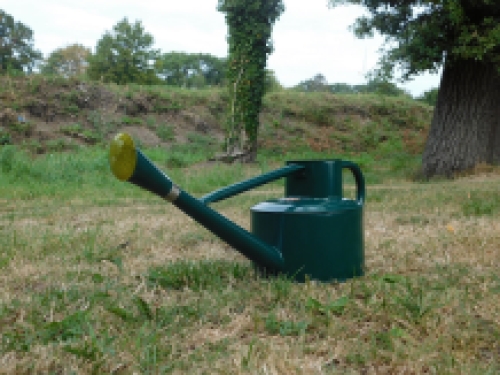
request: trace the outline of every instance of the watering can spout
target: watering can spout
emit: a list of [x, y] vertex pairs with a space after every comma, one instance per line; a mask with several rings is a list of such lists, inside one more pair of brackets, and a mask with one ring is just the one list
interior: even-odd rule
[[[281, 252], [275, 247], [267, 244], [214, 210], [205, 204], [210, 201], [215, 201], [215, 198], [200, 200], [193, 197], [174, 184], [170, 178], [153, 164], [140, 150], [135, 147], [132, 137], [125, 133], [119, 133], [111, 142], [109, 157], [110, 165], [112, 172], [119, 180], [129, 182], [139, 186], [169, 201], [185, 213], [261, 267], [272, 272], [280, 272], [284, 267], [284, 262]], [[226, 196], [233, 195], [237, 192], [226, 193]]]

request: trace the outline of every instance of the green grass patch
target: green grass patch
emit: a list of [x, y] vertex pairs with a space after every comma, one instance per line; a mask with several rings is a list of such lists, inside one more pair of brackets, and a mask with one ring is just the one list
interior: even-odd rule
[[500, 194], [496, 191], [482, 191], [478, 192], [474, 191], [469, 194], [466, 200], [462, 204], [462, 211], [464, 215], [469, 216], [473, 216], [492, 215], [499, 212], [500, 206]]
[[164, 125], [157, 127], [156, 132], [157, 136], [163, 141], [171, 141], [175, 139], [175, 129], [171, 126], [167, 125]]

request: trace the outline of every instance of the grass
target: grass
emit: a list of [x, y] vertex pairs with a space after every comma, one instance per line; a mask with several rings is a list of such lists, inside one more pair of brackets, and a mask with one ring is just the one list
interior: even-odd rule
[[171, 141], [175, 139], [175, 130], [172, 126], [164, 125], [157, 128], [156, 131], [157, 136], [163, 141]]
[[[499, 192], [500, 175], [496, 169], [484, 175], [468, 176], [451, 181], [410, 182], [405, 178], [418, 162], [412, 157], [388, 158], [386, 150], [351, 158], [363, 167], [368, 183], [365, 217], [366, 276], [341, 283], [295, 283], [283, 277], [261, 278], [246, 259], [181, 213], [175, 207], [131, 185], [119, 182], [110, 175], [105, 149], [96, 146], [67, 153], [53, 153], [34, 158], [12, 146], [0, 147], [0, 374], [54, 373], [189, 374], [346, 374], [381, 373], [497, 374], [500, 370]], [[202, 159], [194, 153], [184, 157], [182, 166], [169, 166], [171, 155], [158, 148], [145, 151], [178, 185], [197, 196], [283, 165], [283, 160], [260, 155], [258, 164], [249, 167], [199, 163]], [[282, 182], [274, 183], [214, 205], [217, 210], [248, 229], [250, 206], [283, 193]], [[325, 158], [321, 153], [304, 152], [282, 158]], [[205, 138], [194, 140], [205, 146], [211, 142]], [[346, 194], [352, 194], [351, 178], [346, 187]]]

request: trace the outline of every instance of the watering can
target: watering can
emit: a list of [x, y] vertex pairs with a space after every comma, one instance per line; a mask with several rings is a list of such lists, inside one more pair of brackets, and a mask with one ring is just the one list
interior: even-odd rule
[[[364, 274], [363, 206], [365, 199], [365, 185], [363, 175], [358, 165], [349, 161], [337, 160], [288, 161], [284, 167], [244, 181], [222, 188], [197, 199], [181, 189], [164, 173], [160, 170], [135, 146], [132, 138], [127, 133], [120, 133], [112, 140], [110, 148], [110, 166], [113, 173], [119, 180], [130, 182], [147, 190], [170, 202], [252, 261], [258, 270], [267, 275], [283, 274], [299, 282], [311, 279], [326, 282], [341, 281]], [[280, 178], [285, 178], [285, 197], [264, 201], [251, 208], [251, 233], [211, 208], [208, 204], [225, 199]], [[343, 198], [342, 169], [350, 169], [356, 182], [356, 200]]]

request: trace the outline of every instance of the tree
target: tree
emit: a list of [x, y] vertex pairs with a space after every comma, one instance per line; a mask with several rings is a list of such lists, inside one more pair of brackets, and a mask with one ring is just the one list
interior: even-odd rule
[[48, 74], [61, 75], [67, 77], [75, 76], [84, 74], [88, 65], [88, 61], [87, 61], [91, 54], [91, 49], [78, 44], [74, 44], [66, 47], [57, 49], [50, 54], [41, 68], [41, 72], [44, 74]]
[[20, 22], [16, 22], [12, 16], [0, 9], [0, 74], [13, 71], [22, 72], [26, 71], [31, 72], [37, 63], [42, 57], [42, 53], [34, 49], [33, 31], [25, 25]]
[[162, 55], [158, 63], [158, 73], [167, 84], [177, 86], [190, 88], [194, 87], [198, 88], [206, 86], [216, 86], [221, 85], [225, 77], [226, 65], [226, 60], [209, 54], [192, 54], [180, 52], [170, 52]]
[[325, 76], [321, 74], [316, 74], [315, 76], [309, 79], [303, 81], [293, 88], [298, 91], [312, 92], [316, 92], [321, 91], [326, 92], [330, 90], [329, 87], [328, 82]]
[[451, 175], [455, 172], [470, 168], [481, 162], [496, 163], [500, 162], [500, 107], [498, 103], [500, 92], [500, 2], [492, 0], [329, 0], [332, 5], [347, 3], [359, 4], [367, 8], [371, 16], [359, 17], [353, 29], [358, 37], [369, 36], [376, 30], [387, 37], [387, 47], [380, 67], [393, 71], [397, 66], [403, 73], [401, 78], [406, 79], [424, 71], [436, 71], [443, 68], [439, 91], [429, 134], [423, 155], [423, 174], [428, 177], [435, 175]]
[[387, 96], [410, 96], [406, 91], [400, 88], [386, 77], [375, 74], [375, 75], [368, 77], [368, 81], [365, 85], [361, 85], [357, 86], [358, 91], [364, 93], [369, 93]]
[[[227, 75], [227, 81], [230, 97], [227, 134], [226, 139], [226, 152], [231, 153], [238, 149], [243, 149], [249, 154], [249, 160], [254, 160], [257, 152], [257, 142], [259, 123], [259, 116], [266, 84], [266, 69], [267, 58], [274, 48], [271, 41], [272, 26], [284, 10], [283, 0], [218, 0], [218, 10], [224, 13], [228, 29], [228, 43], [229, 47]], [[242, 130], [246, 134], [247, 142], [242, 145]]]
[[154, 40], [151, 34], [145, 32], [141, 22], [137, 21], [133, 24], [129, 23], [128, 19], [125, 18], [115, 25], [112, 32], [106, 32], [97, 44], [95, 54], [89, 57], [89, 64], [87, 72], [89, 78], [106, 82], [113, 82], [119, 84], [135, 83], [140, 84], [152, 84], [159, 83], [159, 79], [156, 74], [156, 69], [155, 64], [159, 57], [159, 51], [152, 48]]
[[266, 69], [265, 83], [264, 88], [266, 93], [270, 92], [274, 92], [283, 90], [283, 86], [282, 85], [279, 81], [274, 71], [270, 69]]
[[339, 94], [354, 94], [359, 92], [355, 89], [355, 87], [345, 83], [335, 83], [330, 85], [330, 90], [332, 93]]
[[416, 100], [423, 102], [431, 106], [435, 106], [437, 102], [438, 92], [439, 94], [439, 90], [438, 88], [434, 88], [424, 92], [421, 96], [417, 97]]

